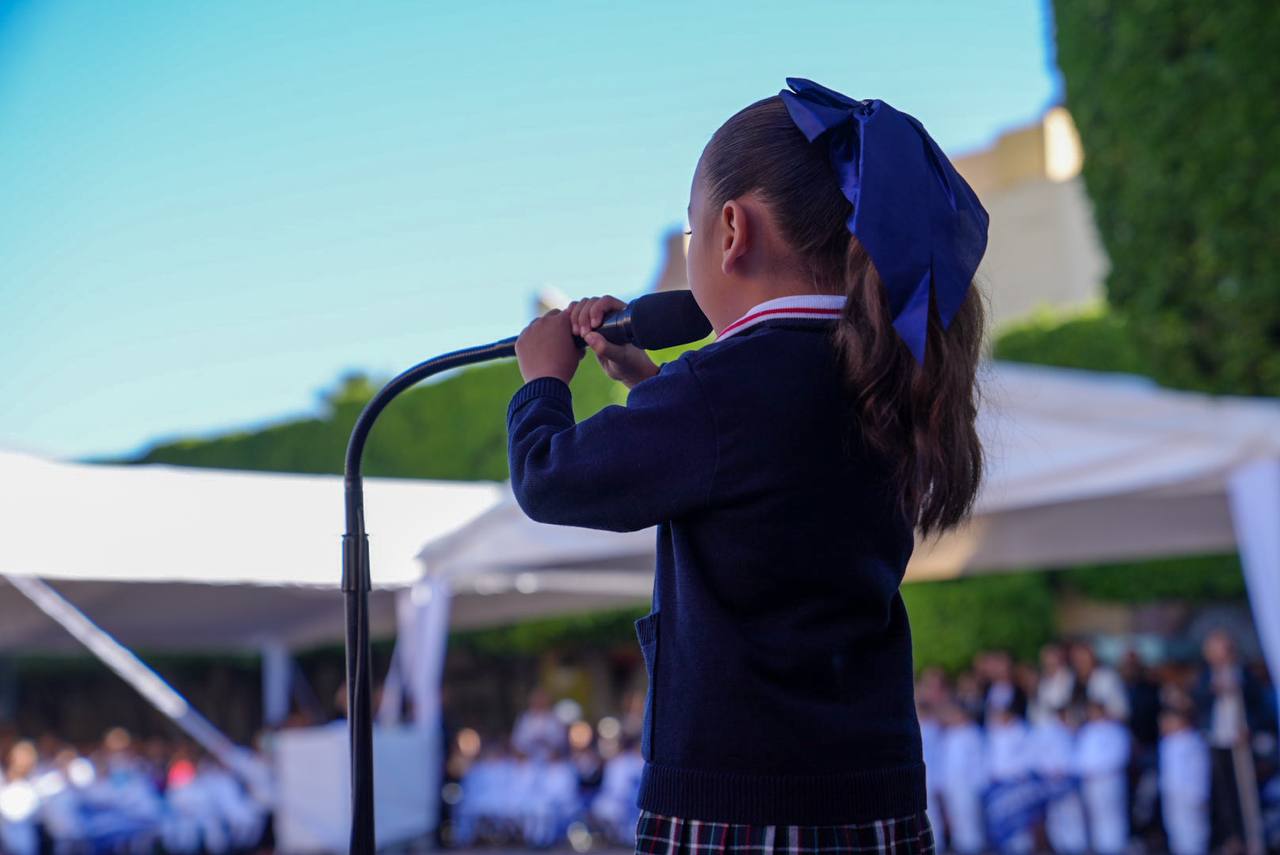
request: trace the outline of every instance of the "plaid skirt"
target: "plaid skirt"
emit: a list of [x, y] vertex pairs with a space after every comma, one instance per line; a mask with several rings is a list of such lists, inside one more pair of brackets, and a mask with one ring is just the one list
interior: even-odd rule
[[925, 813], [856, 824], [822, 825], [755, 825], [713, 822], [671, 817], [642, 810], [636, 826], [636, 855], [706, 855], [710, 853], [730, 853], [734, 855], [804, 855], [811, 852], [826, 855], [934, 855], [935, 850], [932, 830]]

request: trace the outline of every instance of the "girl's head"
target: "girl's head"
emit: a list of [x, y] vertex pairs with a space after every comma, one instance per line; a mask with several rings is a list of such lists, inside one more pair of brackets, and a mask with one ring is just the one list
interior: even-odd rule
[[792, 119], [781, 97], [771, 96], [742, 109], [719, 128], [705, 147], [693, 176], [689, 214], [691, 230], [687, 260], [690, 289], [717, 331], [763, 299], [797, 293], [846, 295], [847, 300], [834, 337], [846, 384], [850, 431], [862, 444], [885, 457], [893, 468], [901, 509], [925, 535], [953, 527], [969, 513], [981, 478], [983, 456], [976, 430], [977, 398], [975, 375], [981, 349], [984, 313], [979, 290], [970, 286], [951, 324], [944, 329], [931, 300], [923, 367], [896, 333], [884, 289], [868, 253], [846, 225], [853, 207], [843, 193], [825, 146], [810, 143]]

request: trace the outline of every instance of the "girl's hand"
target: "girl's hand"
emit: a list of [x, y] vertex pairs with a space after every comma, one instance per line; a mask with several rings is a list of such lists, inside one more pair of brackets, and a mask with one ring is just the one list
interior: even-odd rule
[[574, 344], [570, 328], [570, 315], [558, 309], [552, 309], [543, 315], [532, 320], [520, 334], [515, 343], [515, 350], [521, 374], [525, 382], [541, 377], [556, 377], [568, 384], [576, 372], [578, 363], [586, 352]]
[[658, 366], [652, 361], [644, 350], [632, 344], [619, 345], [610, 342], [600, 334], [591, 330], [602, 323], [606, 314], [626, 307], [625, 303], [613, 296], [587, 298], [570, 303], [566, 310], [571, 319], [571, 331], [580, 336], [595, 353], [600, 364], [608, 376], [621, 382], [629, 388], [658, 373]]

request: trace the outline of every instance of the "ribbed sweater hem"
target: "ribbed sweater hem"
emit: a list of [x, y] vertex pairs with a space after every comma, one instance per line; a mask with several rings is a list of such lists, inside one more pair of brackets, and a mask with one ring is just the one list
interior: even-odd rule
[[689, 769], [646, 763], [642, 773], [637, 804], [642, 809], [665, 815], [707, 821], [756, 824], [822, 825], [854, 823], [907, 816], [926, 810], [925, 768], [923, 764], [901, 767], [812, 776], [767, 776]]

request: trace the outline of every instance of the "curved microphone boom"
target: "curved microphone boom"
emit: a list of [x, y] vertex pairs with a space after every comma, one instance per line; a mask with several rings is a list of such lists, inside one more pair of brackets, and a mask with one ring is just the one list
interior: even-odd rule
[[[349, 852], [353, 855], [375, 855], [375, 844], [372, 743], [372, 714], [368, 611], [368, 595], [371, 585], [368, 538], [365, 527], [361, 465], [364, 448], [375, 420], [394, 397], [430, 376], [455, 367], [514, 356], [517, 335], [488, 344], [451, 352], [418, 364], [395, 377], [370, 400], [359, 415], [347, 444], [344, 472], [346, 531], [343, 537], [342, 588], [345, 604], [347, 697], [351, 763], [351, 831]], [[623, 309], [608, 314], [596, 330], [612, 343], [630, 343], [649, 351], [689, 343], [704, 337], [713, 328], [687, 290], [647, 294], [632, 301]], [[575, 334], [574, 343], [585, 348], [585, 342]]]

